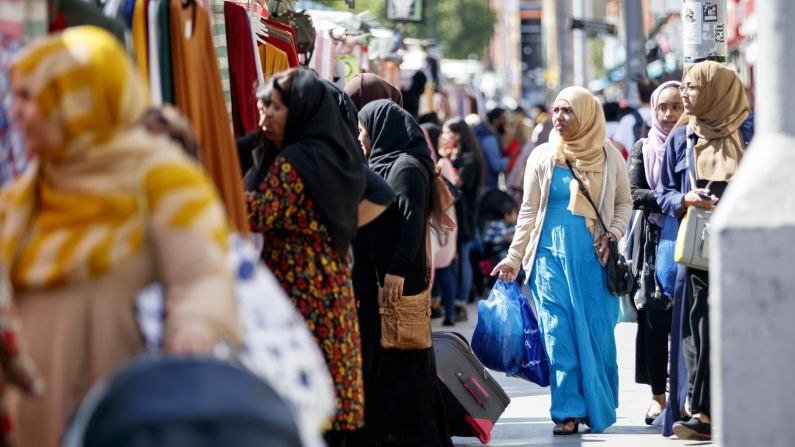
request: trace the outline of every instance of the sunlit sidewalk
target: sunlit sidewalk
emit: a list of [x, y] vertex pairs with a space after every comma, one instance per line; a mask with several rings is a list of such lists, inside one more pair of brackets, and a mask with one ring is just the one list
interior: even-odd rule
[[[584, 433], [585, 428], [580, 426], [580, 435], [566, 436], [552, 436], [553, 424], [549, 417], [550, 398], [548, 389], [523, 380], [507, 377], [502, 373], [492, 373], [511, 398], [511, 403], [494, 428], [489, 446], [536, 446], [577, 447], [581, 446], [628, 447], [657, 447], [706, 446], [713, 445], [707, 442], [685, 441], [662, 437], [658, 428], [645, 426], [644, 417], [650, 402], [649, 386], [636, 384], [634, 380], [635, 345], [636, 324], [620, 323], [616, 329], [620, 382], [618, 422], [604, 433], [596, 434]], [[457, 324], [452, 328], [442, 328], [440, 319], [433, 321], [434, 331], [453, 330], [471, 338], [477, 319], [477, 305], [468, 305], [469, 321]], [[480, 442], [475, 438], [454, 438], [455, 446], [481, 446]]]

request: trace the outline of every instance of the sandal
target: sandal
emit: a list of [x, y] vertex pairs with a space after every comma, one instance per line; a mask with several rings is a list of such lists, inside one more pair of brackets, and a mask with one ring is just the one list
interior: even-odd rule
[[570, 435], [577, 434], [579, 430], [579, 425], [582, 421], [578, 418], [565, 418], [561, 423], [557, 423], [553, 429], [553, 435]]

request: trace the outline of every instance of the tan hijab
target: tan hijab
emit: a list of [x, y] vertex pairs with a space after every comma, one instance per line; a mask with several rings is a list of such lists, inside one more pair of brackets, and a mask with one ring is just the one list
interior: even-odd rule
[[[556, 101], [561, 100], [568, 102], [580, 124], [580, 129], [570, 140], [564, 140], [553, 128], [549, 138], [549, 144], [556, 148], [555, 157], [559, 163], [571, 162], [577, 174], [582, 180], [593, 200], [598, 203], [601, 193], [605, 158], [606, 128], [603, 110], [601, 105], [588, 90], [581, 87], [568, 87], [558, 94]], [[594, 233], [597, 216], [593, 208], [579, 189], [576, 181], [572, 181], [570, 185], [572, 193], [568, 209], [575, 215], [583, 216], [590, 231]]]
[[698, 103], [689, 118], [689, 125], [695, 130], [698, 140], [695, 146], [696, 162], [696, 174], [699, 179], [719, 181], [728, 181], [732, 179], [745, 150], [745, 146], [740, 128], [750, 112], [750, 107], [739, 77], [730, 69], [716, 62], [706, 61], [691, 66], [685, 73], [693, 84], [701, 89]]

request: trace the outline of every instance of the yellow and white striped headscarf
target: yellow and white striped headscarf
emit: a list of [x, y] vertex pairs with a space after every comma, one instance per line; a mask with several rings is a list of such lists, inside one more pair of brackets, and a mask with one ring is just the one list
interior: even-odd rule
[[42, 114], [64, 136], [62, 147], [44, 149], [28, 172], [0, 193], [0, 256], [5, 263], [12, 263], [12, 280], [16, 287], [29, 288], [58, 286], [94, 278], [106, 273], [142, 248], [145, 231], [144, 219], [139, 212], [139, 205], [144, 197], [150, 208], [149, 220], [176, 230], [193, 231], [213, 240], [223, 251], [227, 232], [225, 215], [212, 185], [195, 165], [168, 140], [151, 136], [137, 123], [148, 105], [146, 89], [124, 50], [110, 33], [98, 28], [87, 26], [72, 28], [33, 45], [12, 64], [11, 73], [14, 80], [26, 88]]

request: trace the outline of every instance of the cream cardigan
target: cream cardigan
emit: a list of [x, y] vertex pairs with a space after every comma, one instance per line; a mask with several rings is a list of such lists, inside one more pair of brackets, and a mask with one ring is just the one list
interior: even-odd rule
[[[534, 150], [529, 157], [525, 171], [523, 200], [517, 222], [515, 235], [506, 259], [511, 267], [517, 270], [521, 262], [526, 272], [528, 280], [534, 264], [537, 248], [545, 217], [549, 192], [555, 165], [554, 156], [554, 148], [548, 144], [543, 144]], [[598, 202], [600, 213], [611, 233], [618, 238], [622, 237], [625, 231], [633, 209], [626, 163], [619, 151], [609, 141], [606, 145], [606, 158], [602, 192]], [[604, 232], [598, 222], [594, 230], [594, 241]]]

